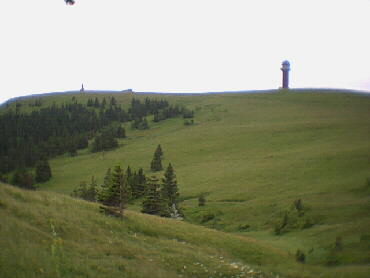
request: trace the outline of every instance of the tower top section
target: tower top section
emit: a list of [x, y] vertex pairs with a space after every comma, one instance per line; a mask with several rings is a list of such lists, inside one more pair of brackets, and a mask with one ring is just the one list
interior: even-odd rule
[[286, 60], [282, 62], [282, 65], [281, 70], [285, 71], [289, 71], [290, 69], [290, 65], [289, 61]]

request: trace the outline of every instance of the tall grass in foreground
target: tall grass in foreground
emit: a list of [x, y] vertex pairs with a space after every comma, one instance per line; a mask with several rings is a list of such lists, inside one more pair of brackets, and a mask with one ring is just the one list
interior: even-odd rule
[[255, 277], [262, 270], [261, 277], [274, 277], [278, 273], [284, 277], [315, 277], [320, 274], [324, 277], [335, 277], [338, 270], [346, 277], [366, 277], [369, 267], [356, 267], [329, 268], [306, 266], [304, 270], [302, 264], [296, 263], [293, 255], [271, 247], [258, 240], [208, 229], [178, 221], [128, 211], [123, 220], [105, 216], [99, 213], [97, 205], [50, 192], [29, 192], [1, 184], [0, 189], [1, 202], [0, 209], [1, 224], [0, 233], [0, 277], [209, 277]]

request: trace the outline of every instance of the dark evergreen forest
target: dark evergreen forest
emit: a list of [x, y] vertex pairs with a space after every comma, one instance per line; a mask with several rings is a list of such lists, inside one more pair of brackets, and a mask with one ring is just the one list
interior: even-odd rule
[[190, 113], [187, 109], [169, 104], [166, 100], [159, 100], [147, 98], [143, 101], [133, 98], [127, 110], [123, 109], [117, 102], [114, 97], [99, 99], [90, 99], [85, 103], [78, 103], [74, 97], [69, 103], [58, 105], [54, 103], [46, 108], [40, 103], [34, 106], [39, 108], [29, 113], [22, 112], [18, 104], [15, 111], [9, 109], [4, 113], [0, 115], [0, 173], [7, 173], [20, 168], [33, 167], [39, 162], [69, 152], [72, 156], [77, 154], [77, 150], [88, 147], [88, 140], [95, 138], [92, 142], [92, 152], [115, 148], [118, 144], [116, 138], [125, 138], [126, 132], [120, 124], [121, 123], [132, 121], [131, 128], [145, 129], [149, 128], [146, 116], [154, 115], [154, 122]]

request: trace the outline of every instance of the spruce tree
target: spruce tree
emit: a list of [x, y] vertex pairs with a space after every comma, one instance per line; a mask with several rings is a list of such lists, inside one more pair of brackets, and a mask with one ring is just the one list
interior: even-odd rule
[[153, 172], [158, 171], [159, 171], [163, 170], [163, 168], [161, 160], [163, 153], [161, 148], [159, 144], [154, 154], [151, 164], [151, 169]]
[[94, 176], [92, 176], [91, 181], [87, 189], [85, 199], [86, 200], [94, 202], [96, 201], [97, 191], [97, 182]]
[[98, 195], [98, 200], [105, 205], [110, 206], [120, 207], [121, 212], [129, 198], [130, 193], [124, 173], [120, 166], [116, 166], [112, 173], [108, 169], [105, 179], [105, 184], [101, 188]]
[[159, 180], [154, 176], [152, 176], [148, 179], [147, 186], [147, 190], [142, 205], [143, 206], [142, 211], [144, 213], [168, 217], [170, 216], [169, 208], [167, 203], [163, 198], [160, 187], [159, 182], [158, 184]]
[[155, 151], [155, 155], [160, 156], [162, 159], [163, 153], [163, 152], [160, 144], [159, 144], [156, 149]]
[[111, 205], [115, 206], [119, 206], [121, 193], [121, 189], [124, 181], [124, 175], [123, 170], [118, 164], [114, 169], [112, 175], [112, 181], [110, 189], [111, 196]]
[[112, 177], [111, 168], [109, 168], [106, 173], [104, 179], [104, 181], [97, 193], [97, 201], [102, 202], [100, 203], [106, 204], [106, 200], [108, 199], [109, 192], [109, 188], [111, 185], [112, 181]]
[[99, 99], [96, 97], [94, 102], [94, 106], [95, 108], [99, 108], [100, 106]]
[[144, 169], [140, 168], [137, 173], [136, 170], [133, 174], [131, 183], [132, 193], [133, 198], [139, 198], [144, 195], [146, 187], [146, 178], [143, 172], [143, 170]]
[[105, 108], [106, 104], [106, 100], [104, 96], [102, 103], [101, 104], [102, 109], [103, 108]]
[[174, 170], [171, 164], [172, 163], [170, 163], [167, 168], [164, 175], [164, 178], [162, 178], [163, 190], [163, 195], [166, 200], [167, 200], [169, 208], [170, 207], [174, 206], [172, 205], [177, 205], [179, 193], [178, 192], [176, 177]]

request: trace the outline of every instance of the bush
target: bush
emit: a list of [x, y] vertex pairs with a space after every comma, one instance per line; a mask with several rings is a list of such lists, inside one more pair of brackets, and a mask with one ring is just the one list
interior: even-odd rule
[[302, 263], [306, 262], [305, 261], [305, 256], [304, 252], [299, 249], [296, 252], [295, 257], [296, 261]]
[[7, 183], [8, 181], [7, 177], [4, 175], [0, 174], [0, 182]]
[[194, 121], [192, 118], [190, 121], [186, 120], [185, 119], [184, 124], [185, 126], [194, 125]]
[[29, 173], [26, 169], [22, 168], [17, 170], [16, 171], [13, 176], [12, 180], [12, 184], [25, 189], [34, 190], [36, 189], [33, 184], [34, 184], [34, 179], [33, 175]]
[[201, 194], [198, 198], [198, 206], [205, 206], [206, 200], [204, 194]]
[[208, 214], [203, 215], [202, 220], [201, 218], [201, 223], [205, 223], [215, 218], [215, 214], [210, 212], [206, 213]]
[[299, 216], [303, 216], [304, 214], [304, 212], [303, 203], [301, 199], [298, 199], [294, 201], [294, 206], [297, 211], [299, 214]]
[[96, 201], [97, 193], [97, 185], [96, 180], [93, 176], [91, 179], [91, 183], [88, 185], [85, 181], [81, 182], [80, 182], [79, 186], [74, 189], [71, 195], [71, 196], [83, 199], [88, 201], [92, 201], [92, 202]]
[[326, 259], [326, 263], [328, 266], [332, 266], [339, 265], [340, 263], [339, 257], [338, 256], [336, 252], [335, 251], [331, 251], [328, 255]]
[[240, 224], [238, 228], [239, 231], [247, 231], [250, 227], [250, 225], [248, 224], [243, 224], [245, 225], [241, 224]]
[[40, 183], [48, 181], [52, 176], [51, 169], [49, 164], [47, 160], [41, 160], [43, 161], [39, 161], [36, 165], [36, 175], [35, 180]]
[[283, 217], [282, 221], [276, 224], [274, 230], [275, 235], [281, 235], [283, 233], [283, 229], [288, 225], [289, 218], [288, 217], [288, 212], [286, 211]]
[[342, 237], [338, 236], [337, 236], [335, 242], [335, 250], [342, 250], [343, 248], [342, 241]]
[[313, 220], [309, 217], [305, 217], [303, 224], [301, 225], [301, 229], [306, 229], [312, 227], [314, 224]]

